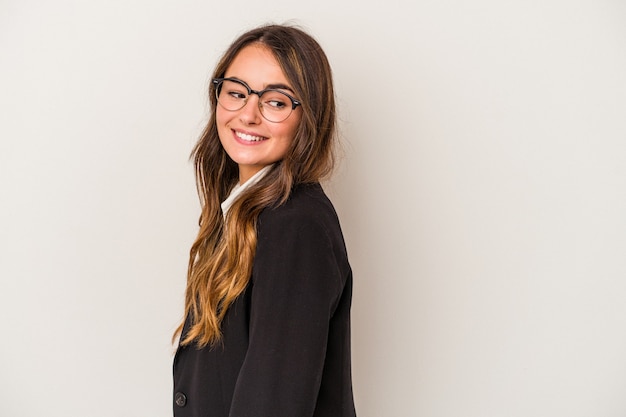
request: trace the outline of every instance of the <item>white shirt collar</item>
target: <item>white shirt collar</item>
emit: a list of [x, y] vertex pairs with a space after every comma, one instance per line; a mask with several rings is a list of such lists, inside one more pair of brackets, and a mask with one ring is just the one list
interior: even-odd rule
[[232, 205], [242, 192], [255, 184], [262, 179], [272, 166], [273, 165], [267, 165], [260, 170], [250, 178], [243, 184], [236, 184], [231, 191], [228, 197], [221, 204], [222, 211], [224, 216], [225, 216]]

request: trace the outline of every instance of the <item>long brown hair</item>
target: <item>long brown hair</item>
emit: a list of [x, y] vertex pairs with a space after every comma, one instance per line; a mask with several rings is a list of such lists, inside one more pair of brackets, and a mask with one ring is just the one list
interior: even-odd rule
[[[325, 54], [316, 40], [298, 27], [284, 25], [264, 25], [244, 33], [233, 42], [216, 66], [213, 78], [222, 77], [238, 53], [245, 47], [254, 43], [262, 44], [272, 52], [294, 90], [295, 96], [302, 100], [302, 117], [294, 138], [284, 158], [275, 164], [263, 178], [235, 201], [224, 218], [220, 205], [238, 180], [238, 166], [226, 153], [219, 140], [215, 118], [216, 96], [212, 82], [209, 88], [211, 111], [210, 119], [191, 155], [195, 168], [197, 189], [202, 207], [198, 235], [190, 250], [185, 305], [185, 318], [191, 322], [189, 328], [180, 343], [184, 345], [194, 342], [201, 346], [213, 344], [221, 339], [221, 323], [228, 308], [245, 289], [250, 279], [257, 241], [256, 226], [258, 216], [264, 208], [280, 205], [287, 200], [293, 186], [297, 184], [317, 182], [332, 172], [336, 137], [336, 109], [331, 69]], [[174, 338], [182, 332], [183, 323], [176, 330]]]

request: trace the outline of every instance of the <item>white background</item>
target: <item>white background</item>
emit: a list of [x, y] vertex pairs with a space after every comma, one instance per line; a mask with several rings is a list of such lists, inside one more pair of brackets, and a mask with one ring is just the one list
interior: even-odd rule
[[334, 68], [345, 154], [334, 180], [326, 186], [340, 214], [355, 275], [353, 311], [353, 372], [359, 417], [624, 417], [626, 413], [626, 3], [620, 0], [464, 1], [297, 1], [231, 2], [134, 0], [54, 1], [0, 0], [0, 415], [4, 417], [158, 417], [171, 415], [171, 334], [181, 317], [187, 253], [196, 231], [199, 210], [188, 155], [206, 118], [206, 81], [220, 53], [242, 31], [260, 23], [293, 21], [311, 32], [325, 48]]

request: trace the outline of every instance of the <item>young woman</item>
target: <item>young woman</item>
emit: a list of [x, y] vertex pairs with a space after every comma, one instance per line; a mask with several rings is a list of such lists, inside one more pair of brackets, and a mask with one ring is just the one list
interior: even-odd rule
[[185, 306], [185, 319], [178, 330], [180, 341], [174, 361], [174, 416], [179, 417], [355, 417], [351, 378], [350, 343], [350, 315], [352, 276], [337, 215], [318, 182], [331, 172], [336, 135], [334, 93], [330, 66], [319, 44], [301, 29], [271, 24], [251, 30], [234, 41], [216, 67], [210, 88], [211, 118], [192, 154], [202, 208], [198, 237], [191, 247]]

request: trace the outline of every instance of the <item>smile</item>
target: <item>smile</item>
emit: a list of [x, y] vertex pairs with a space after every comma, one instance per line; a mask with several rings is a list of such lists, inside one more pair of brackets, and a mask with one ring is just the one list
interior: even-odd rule
[[248, 134], [236, 131], [235, 130], [235, 135], [240, 139], [249, 142], [257, 142], [262, 141], [268, 139], [265, 137], [259, 136], [255, 136]]

